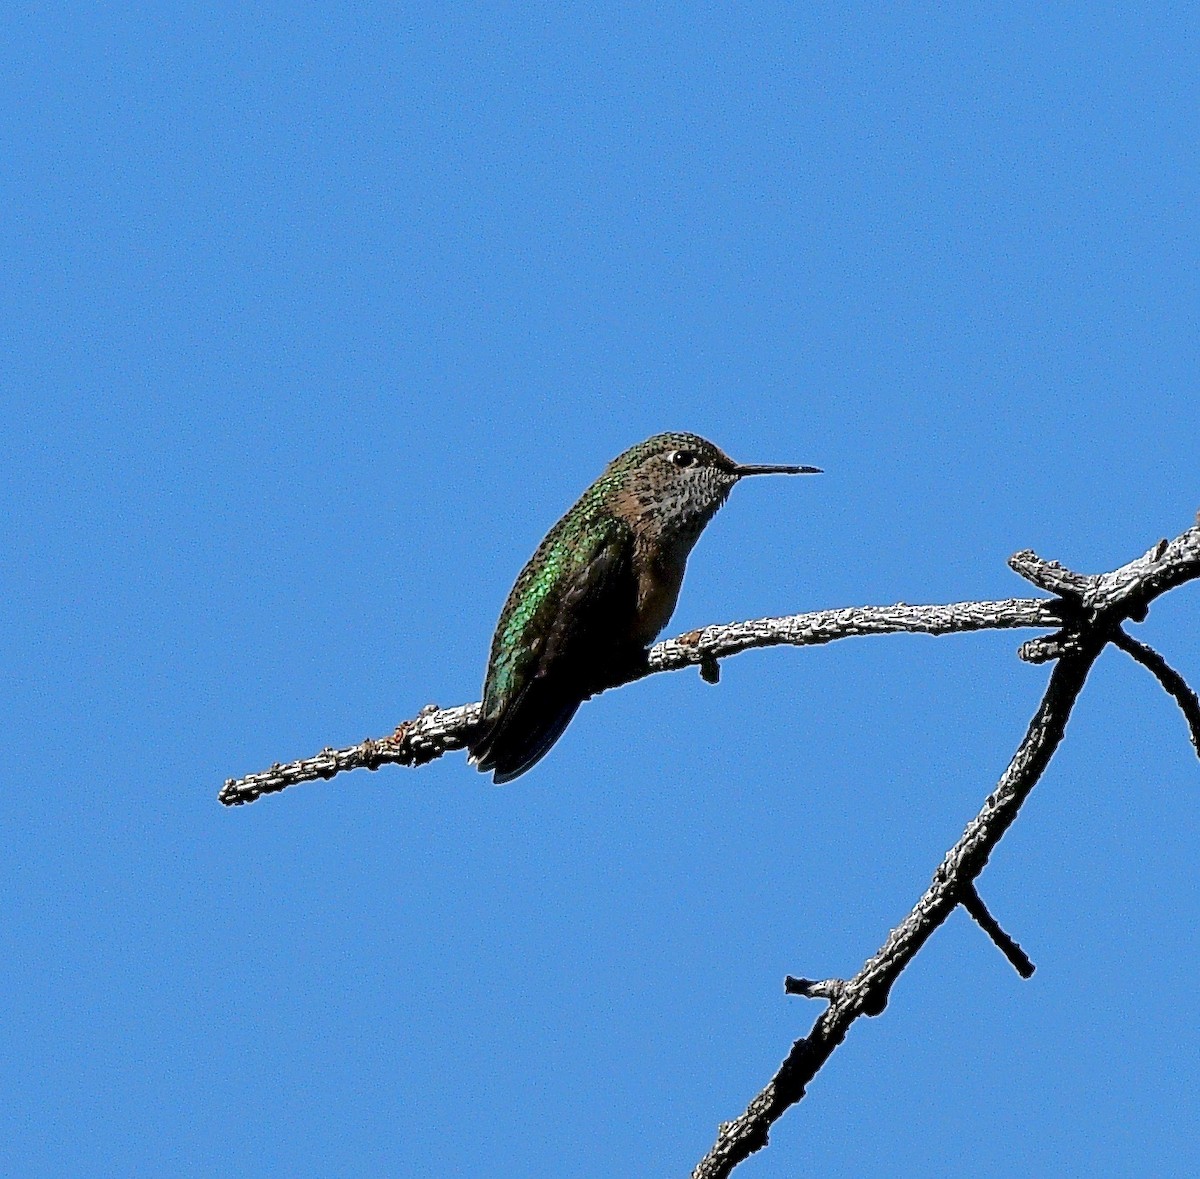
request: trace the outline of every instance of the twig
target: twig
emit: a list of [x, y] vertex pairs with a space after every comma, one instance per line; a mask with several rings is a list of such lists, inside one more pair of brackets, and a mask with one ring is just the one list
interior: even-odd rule
[[1165, 691], [1176, 701], [1189, 727], [1189, 734], [1193, 746], [1200, 757], [1200, 700], [1181, 675], [1169, 665], [1161, 655], [1152, 648], [1135, 639], [1122, 629], [1118, 629], [1112, 636], [1112, 642], [1153, 674]]
[[1037, 587], [1064, 599], [1073, 600], [1080, 599], [1089, 587], [1089, 579], [1066, 568], [1057, 562], [1044, 560], [1031, 550], [1023, 550], [1010, 557], [1008, 563], [1013, 570]]
[[964, 890], [959, 902], [965, 910], [993, 942], [1023, 979], [1031, 978], [1036, 968], [1019, 944], [1002, 928], [986, 907], [975, 886], [972, 882]]
[[832, 1002], [844, 992], [847, 983], [842, 979], [810, 980], [789, 975], [785, 979], [784, 988], [785, 994], [815, 999], [824, 999]]
[[401, 723], [390, 736], [378, 739], [369, 738], [357, 745], [339, 749], [327, 748], [312, 757], [285, 764], [277, 763], [266, 771], [227, 781], [217, 796], [227, 806], [242, 805], [254, 801], [262, 795], [281, 791], [289, 786], [318, 779], [327, 779], [354, 769], [375, 769], [384, 764], [416, 766], [429, 762], [449, 751], [465, 747], [478, 720], [480, 704], [475, 703], [447, 709], [428, 704], [414, 719]]

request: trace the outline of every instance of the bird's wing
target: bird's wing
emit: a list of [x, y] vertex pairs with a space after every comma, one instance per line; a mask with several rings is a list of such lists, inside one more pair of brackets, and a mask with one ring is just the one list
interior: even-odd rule
[[591, 539], [581, 544], [579, 532], [566, 536], [553, 530], [516, 582], [509, 599], [515, 603], [494, 641], [485, 690], [480, 732], [470, 752], [481, 770], [494, 769], [496, 782], [510, 781], [541, 758], [566, 727], [582, 700], [602, 686], [631, 623], [636, 604], [636, 582], [632, 567], [631, 546], [624, 521], [615, 520], [581, 531]]

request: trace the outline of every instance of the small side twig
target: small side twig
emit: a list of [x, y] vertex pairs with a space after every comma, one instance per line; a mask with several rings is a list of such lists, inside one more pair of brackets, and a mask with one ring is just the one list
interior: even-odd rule
[[1019, 944], [1002, 928], [987, 908], [972, 882], [963, 891], [960, 901], [962, 907], [988, 936], [1017, 972], [1024, 979], [1031, 978], [1036, 968]]
[[1080, 601], [1089, 588], [1090, 582], [1088, 577], [1069, 570], [1056, 561], [1043, 559], [1031, 550], [1022, 550], [1009, 557], [1008, 565], [1022, 577], [1039, 588], [1069, 601]]
[[846, 982], [842, 979], [810, 980], [789, 975], [785, 978], [784, 987], [785, 994], [801, 996], [807, 998], [824, 999], [832, 1002], [837, 1000], [845, 990]]
[[1198, 756], [1200, 756], [1200, 700], [1179, 672], [1172, 668], [1157, 651], [1129, 635], [1124, 629], [1117, 629], [1112, 636], [1113, 645], [1124, 651], [1153, 675], [1168, 694], [1176, 701], [1188, 725], [1191, 742]]

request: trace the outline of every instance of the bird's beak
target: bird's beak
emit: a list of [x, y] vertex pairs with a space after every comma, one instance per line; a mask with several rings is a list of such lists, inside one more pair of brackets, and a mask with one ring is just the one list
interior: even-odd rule
[[737, 478], [755, 475], [778, 474], [816, 474], [823, 473], [821, 469], [811, 466], [781, 465], [754, 465], [734, 464], [733, 473]]

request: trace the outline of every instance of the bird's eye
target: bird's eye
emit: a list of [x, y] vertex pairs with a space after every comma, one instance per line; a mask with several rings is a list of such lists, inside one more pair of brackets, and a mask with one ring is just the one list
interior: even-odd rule
[[687, 450], [676, 450], [670, 456], [670, 461], [676, 466], [680, 468], [685, 468], [693, 466], [697, 462], [697, 457], [694, 452]]

